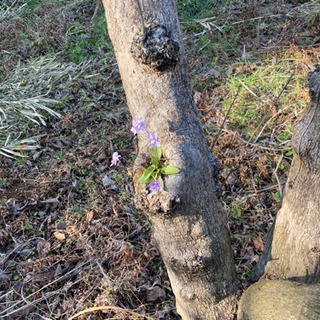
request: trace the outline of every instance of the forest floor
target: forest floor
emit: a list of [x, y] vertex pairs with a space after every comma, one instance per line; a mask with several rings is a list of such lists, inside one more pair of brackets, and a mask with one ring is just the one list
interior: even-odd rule
[[[130, 172], [137, 150], [137, 139], [130, 133], [131, 120], [111, 44], [107, 34], [106, 24], [102, 8], [94, 17], [95, 2], [90, 0], [4, 0], [0, 6], [0, 296], [0, 319], [179, 319], [167, 274], [159, 253], [152, 242], [151, 226], [144, 213], [136, 210], [133, 201], [133, 189]], [[222, 190], [221, 200], [228, 218], [237, 271], [240, 279], [247, 281], [263, 250], [267, 232], [273, 222], [282, 194], [293, 153], [290, 142], [294, 126], [309, 101], [306, 75], [320, 62], [320, 1], [226, 0], [178, 0], [177, 4], [187, 53], [195, 101], [211, 148], [221, 163], [220, 182]], [[121, 156], [120, 166], [111, 167], [111, 156], [116, 150]], [[219, 131], [230, 107], [230, 112], [219, 135]]]

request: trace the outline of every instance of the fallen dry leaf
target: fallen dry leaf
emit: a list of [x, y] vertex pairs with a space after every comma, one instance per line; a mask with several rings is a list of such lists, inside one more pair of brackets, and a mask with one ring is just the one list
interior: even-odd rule
[[253, 242], [254, 246], [257, 251], [263, 251], [264, 249], [264, 244], [262, 239], [261, 236], [260, 236], [253, 238]]
[[56, 232], [55, 231], [53, 235], [59, 240], [62, 241], [64, 241], [66, 238], [65, 234], [57, 231]]
[[94, 211], [92, 210], [88, 211], [87, 210], [86, 217], [86, 223], [88, 223], [93, 219], [94, 215]]

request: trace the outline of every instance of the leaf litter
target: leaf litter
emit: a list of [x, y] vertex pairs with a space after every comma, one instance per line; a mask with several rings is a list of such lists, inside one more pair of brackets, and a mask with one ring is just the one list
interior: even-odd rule
[[[177, 319], [173, 295], [163, 262], [151, 239], [151, 227], [145, 215], [135, 209], [132, 202], [133, 190], [129, 169], [132, 165], [137, 149], [136, 141], [130, 133], [131, 118], [128, 112], [118, 70], [113, 56], [103, 52], [103, 58], [94, 56], [77, 65], [64, 59], [63, 54], [49, 55], [51, 45], [57, 48], [66, 44], [66, 31], [60, 26], [78, 16], [89, 26], [94, 9], [94, 4], [81, 0], [67, 6], [64, 12], [54, 4], [47, 11], [40, 6], [36, 10], [36, 21], [44, 35], [48, 30], [47, 19], [40, 19], [45, 14], [61, 24], [51, 24], [52, 34], [61, 42], [35, 43], [23, 50], [26, 40], [18, 37], [10, 41], [6, 38], [4, 48], [13, 55], [1, 54], [7, 64], [3, 79], [17, 79], [11, 82], [22, 90], [19, 94], [34, 92], [30, 97], [44, 97], [60, 103], [48, 103], [54, 112], [59, 112], [61, 118], [45, 117], [46, 126], [35, 126], [27, 120], [23, 129], [14, 123], [10, 123], [13, 138], [37, 137], [36, 142], [41, 148], [22, 152], [28, 158], [14, 159], [0, 155], [0, 319], [69, 319], [73, 316], [78, 319]], [[285, 182], [292, 155], [286, 140], [278, 136], [285, 120], [294, 125], [299, 115], [292, 110], [278, 114], [268, 123], [262, 123], [257, 132], [255, 119], [244, 119], [248, 128], [252, 125], [253, 131], [245, 132], [234, 121], [236, 114], [232, 114], [232, 110], [241, 110], [242, 99], [232, 109], [213, 149], [222, 166], [219, 181], [222, 188], [222, 201], [228, 217], [236, 266], [241, 279], [248, 279], [263, 249], [267, 231], [272, 223], [280, 200], [277, 194]], [[259, 25], [259, 42], [271, 44], [258, 48], [245, 42], [245, 32], [258, 32], [256, 27], [244, 31], [243, 23], [234, 24], [235, 32], [240, 34], [234, 51], [239, 53], [237, 59], [227, 56], [218, 48], [215, 52], [218, 58], [216, 65], [210, 66], [205, 55], [188, 52], [196, 102], [209, 142], [213, 143], [226, 115], [225, 101], [233, 98], [232, 87], [228, 86], [230, 78], [243, 75], [249, 76], [256, 72], [263, 78], [268, 76], [260, 68], [259, 56], [267, 54], [265, 58], [274, 69], [286, 59], [296, 64], [295, 73], [308, 74], [305, 65], [312, 66], [319, 58], [318, 48], [302, 46], [287, 40], [294, 30], [303, 34], [302, 39], [311, 38], [317, 31], [315, 1], [294, 7], [290, 4], [276, 7], [264, 6], [262, 14], [257, 7], [226, 7], [218, 18], [231, 23], [250, 19]], [[239, 78], [243, 81], [241, 95], [247, 104], [269, 105], [267, 112], [274, 112], [270, 103], [279, 94], [254, 87], [243, 78]], [[25, 22], [17, 17], [23, 15], [22, 3], [17, 1], [17, 12], [11, 2], [9, 19], [0, 21], [0, 29], [10, 32]], [[271, 17], [256, 20], [269, 9], [274, 15], [286, 12], [289, 19], [273, 22]], [[40, 74], [35, 65], [40, 63], [47, 70], [42, 76], [34, 77], [35, 87], [27, 68], [34, 66], [34, 74]], [[122, 155], [121, 164], [117, 168], [110, 167], [110, 159], [115, 150]], [[300, 90], [289, 97], [289, 104], [296, 98], [307, 103], [307, 91]], [[281, 22], [291, 27], [282, 29], [281, 37], [272, 38]], [[248, 61], [248, 52], [255, 51], [257, 61]], [[255, 110], [261, 120], [266, 111], [261, 107]], [[295, 88], [292, 80], [282, 97]], [[285, 74], [285, 84], [292, 69]], [[187, 47], [191, 34], [186, 37]], [[306, 29], [301, 27], [307, 24], [311, 27]], [[24, 99], [25, 94], [15, 100]], [[40, 52], [44, 58], [37, 58]]]

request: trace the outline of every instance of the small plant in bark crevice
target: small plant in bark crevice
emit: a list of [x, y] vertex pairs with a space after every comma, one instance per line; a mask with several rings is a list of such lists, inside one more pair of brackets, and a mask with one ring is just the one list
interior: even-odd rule
[[[151, 149], [151, 163], [147, 168], [142, 174], [138, 180], [138, 182], [143, 183], [148, 183], [151, 191], [162, 191], [164, 188], [164, 184], [163, 180], [165, 175], [170, 175], [179, 173], [180, 170], [176, 167], [171, 165], [166, 165], [161, 146], [157, 138], [157, 133], [148, 134], [148, 138], [150, 142], [149, 146]], [[144, 119], [141, 118], [137, 119], [133, 119], [131, 131], [135, 134], [140, 131], [144, 132], [148, 131], [147, 130]], [[119, 160], [120, 156], [116, 151], [112, 158], [112, 165], [116, 165]]]

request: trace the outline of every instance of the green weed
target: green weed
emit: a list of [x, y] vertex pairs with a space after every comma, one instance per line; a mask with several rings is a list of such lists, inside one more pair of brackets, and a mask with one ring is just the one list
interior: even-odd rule
[[211, 17], [217, 9], [217, 5], [218, 1], [214, 0], [191, 0], [187, 1], [183, 0], [178, 0], [177, 5], [179, 16], [182, 22], [185, 23], [190, 22], [188, 23], [193, 23], [194, 19], [201, 19]]
[[280, 203], [281, 199], [281, 194], [279, 191], [274, 194], [274, 199], [278, 202], [276, 203]]
[[232, 209], [231, 214], [233, 218], [240, 218], [242, 214], [242, 207], [240, 203], [234, 202], [232, 204]]
[[19, 275], [15, 274], [12, 274], [12, 280], [15, 281], [19, 280], [20, 276], [19, 278]]
[[7, 264], [7, 268], [10, 268], [16, 266], [18, 263], [17, 262], [12, 260], [8, 260]]
[[227, 216], [230, 220], [231, 219], [237, 220], [241, 218], [242, 214], [242, 207], [241, 203], [237, 201], [232, 201], [230, 204], [230, 199], [226, 198], [225, 198], [222, 202], [224, 209], [224, 210], [227, 214]]
[[[252, 141], [258, 141], [261, 137], [270, 136], [275, 128], [279, 128], [275, 133], [275, 139], [280, 143], [290, 140], [293, 132], [293, 127], [292, 122], [300, 113], [309, 101], [306, 94], [306, 87], [304, 83], [306, 72], [302, 73], [294, 70], [299, 66], [293, 68], [285, 59], [276, 65], [272, 65], [270, 60], [265, 60], [263, 64], [259, 65], [254, 63], [248, 64], [240, 64], [235, 67], [234, 74], [229, 77], [226, 85], [229, 91], [234, 92], [240, 87], [240, 92], [232, 109], [229, 116], [229, 123], [236, 129], [240, 130], [247, 140], [251, 138]], [[222, 103], [226, 112], [229, 108], [234, 98], [234, 95]], [[290, 83], [288, 81], [291, 76]]]
[[107, 27], [105, 18], [104, 13], [97, 16], [92, 24], [88, 25], [81, 23], [77, 21], [69, 26], [68, 36], [68, 40], [66, 46], [66, 53], [69, 60], [75, 63], [79, 64], [86, 60], [92, 56], [100, 56], [102, 60], [109, 51], [111, 47], [110, 40], [107, 33]]
[[31, 230], [32, 228], [33, 227], [26, 222], [24, 225], [24, 229], [27, 230]]
[[27, 7], [31, 9], [34, 9], [38, 7], [42, 4], [42, 1], [38, 0], [28, 0], [27, 3]]

